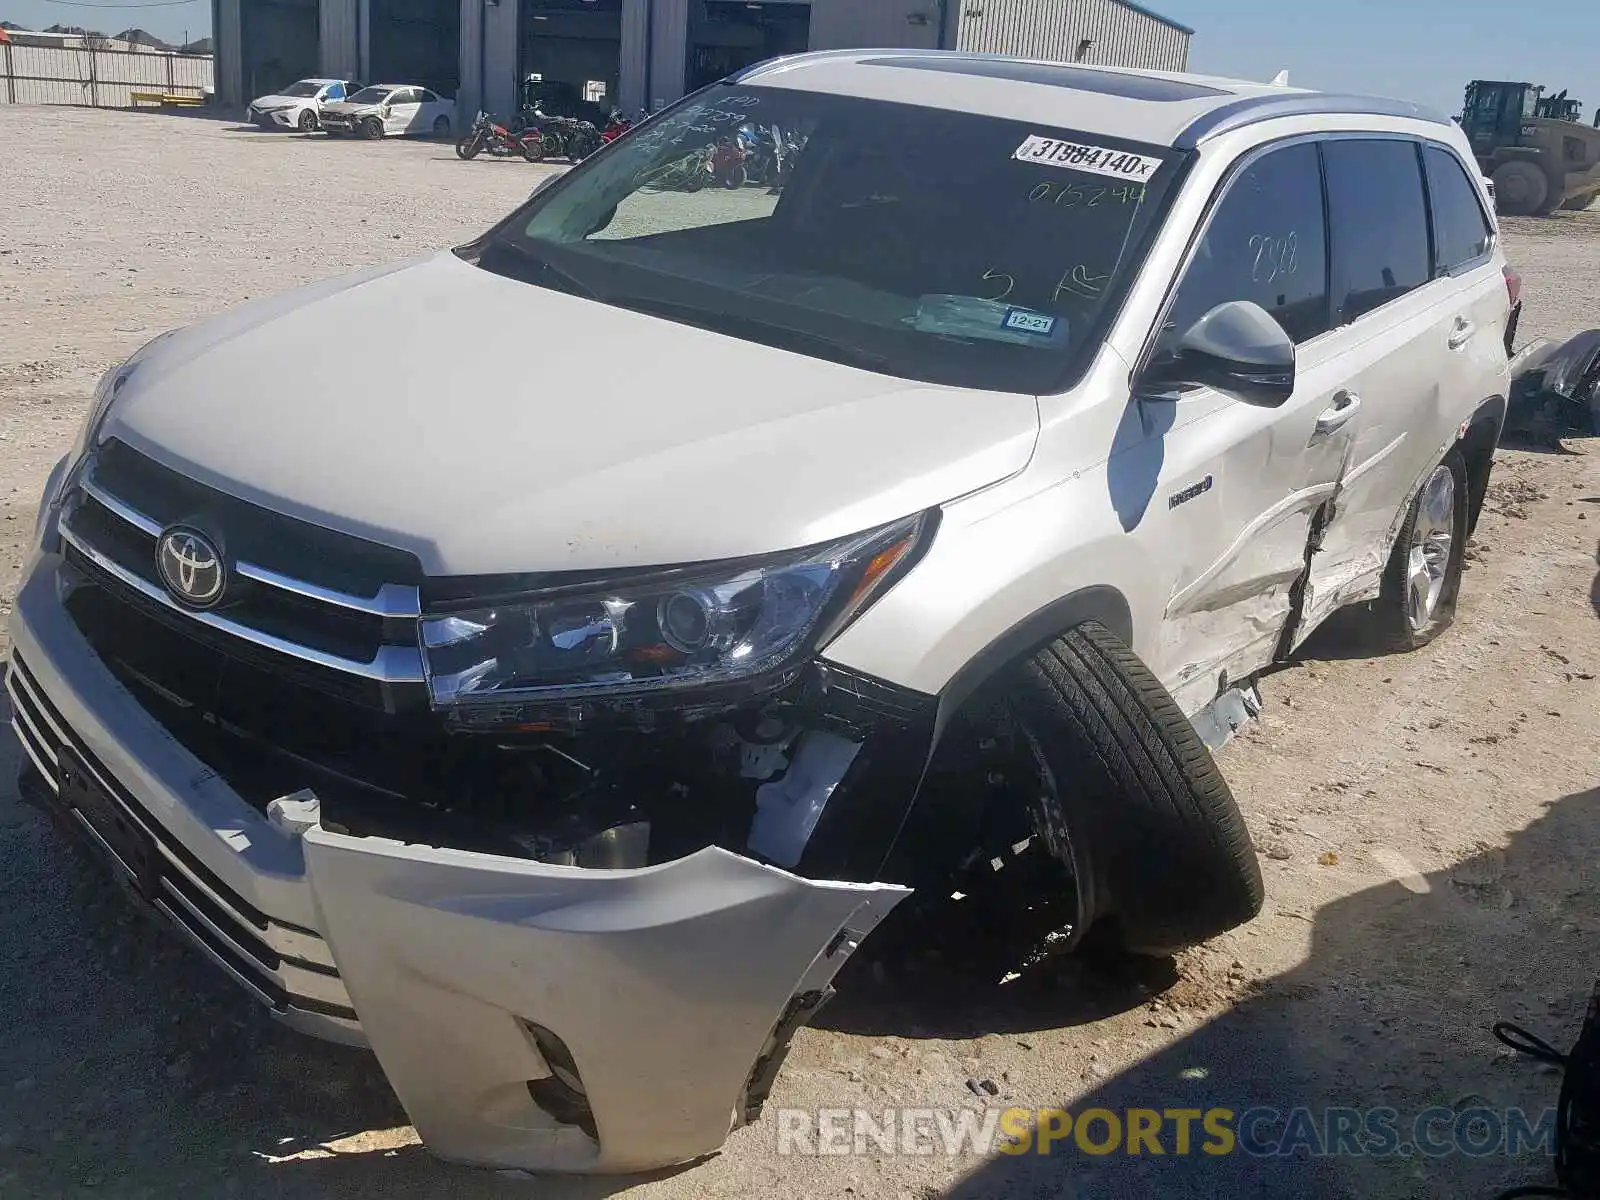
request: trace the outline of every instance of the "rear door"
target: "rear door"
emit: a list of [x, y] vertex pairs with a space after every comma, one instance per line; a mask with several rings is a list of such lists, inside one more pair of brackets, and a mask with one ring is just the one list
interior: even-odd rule
[[1497, 342], [1503, 330], [1492, 313], [1479, 313], [1462, 289], [1477, 290], [1490, 275], [1480, 263], [1472, 280], [1455, 279], [1436, 265], [1424, 177], [1422, 144], [1408, 137], [1363, 136], [1329, 138], [1323, 145], [1330, 223], [1334, 319], [1351, 356], [1349, 390], [1356, 407], [1352, 460], [1336, 500], [1336, 515], [1312, 561], [1298, 643], [1334, 608], [1376, 596], [1398, 522], [1416, 485], [1438, 460], [1460, 423], [1485, 396], [1472, 396], [1467, 364]]
[[446, 115], [444, 104], [437, 95], [425, 89], [419, 89], [418, 93], [421, 101], [416, 122], [411, 132], [422, 133], [431, 133], [434, 123], [439, 116]]

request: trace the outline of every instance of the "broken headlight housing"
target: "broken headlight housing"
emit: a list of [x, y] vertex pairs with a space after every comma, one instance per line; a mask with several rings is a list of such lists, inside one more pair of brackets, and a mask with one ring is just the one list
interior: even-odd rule
[[530, 591], [491, 605], [452, 604], [449, 611], [431, 611], [422, 618], [420, 634], [431, 701], [436, 708], [611, 699], [766, 680], [779, 684], [804, 653], [830, 639], [910, 566], [933, 524], [925, 514], [823, 545], [764, 557], [671, 569]]

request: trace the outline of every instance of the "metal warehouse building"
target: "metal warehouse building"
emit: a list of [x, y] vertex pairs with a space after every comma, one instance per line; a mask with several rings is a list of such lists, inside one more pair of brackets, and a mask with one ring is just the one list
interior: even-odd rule
[[416, 82], [457, 97], [458, 109], [469, 114], [481, 106], [504, 115], [517, 108], [520, 81], [528, 75], [629, 112], [661, 105], [753, 62], [802, 50], [863, 47], [948, 48], [1090, 63], [1184, 70], [1192, 30], [1128, 0], [682, 0], [212, 0], [219, 100], [236, 106], [300, 77], [321, 75], [371, 82]]

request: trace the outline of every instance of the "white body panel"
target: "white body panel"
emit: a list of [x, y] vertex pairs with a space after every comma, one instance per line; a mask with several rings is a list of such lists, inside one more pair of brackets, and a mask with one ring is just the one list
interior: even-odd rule
[[[1039, 428], [1032, 397], [932, 387], [740, 341], [490, 275], [445, 252], [390, 273], [368, 273], [238, 309], [170, 338], [151, 356], [105, 429], [180, 471], [278, 511], [412, 550], [432, 575], [624, 567], [758, 554], [844, 536], [957, 497], [1023, 469]], [[550, 356], [538, 373], [517, 356], [454, 353], [477, 342], [485, 327], [534, 329], [551, 345], [575, 346], [597, 336], [628, 350]], [[727, 389], [707, 379], [760, 381]]]

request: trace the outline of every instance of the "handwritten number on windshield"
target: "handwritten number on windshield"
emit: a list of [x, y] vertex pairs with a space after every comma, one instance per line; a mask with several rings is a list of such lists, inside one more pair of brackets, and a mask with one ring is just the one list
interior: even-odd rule
[[1016, 285], [1015, 277], [995, 268], [989, 268], [982, 276], [983, 281], [995, 281], [998, 287], [999, 281], [1004, 281], [1004, 285], [998, 294], [984, 297], [992, 301], [999, 301], [1009, 297], [1014, 290]]
[[1089, 208], [1111, 203], [1124, 204], [1138, 204], [1144, 199], [1145, 191], [1141, 185], [1129, 185], [1112, 188], [1097, 186], [1083, 186], [1075, 183], [1059, 184], [1051, 182], [1040, 182], [1029, 191], [1029, 202], [1050, 204], [1063, 208], [1084, 207]]

